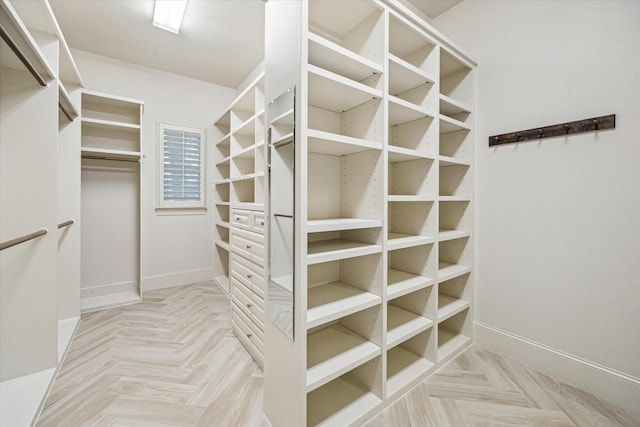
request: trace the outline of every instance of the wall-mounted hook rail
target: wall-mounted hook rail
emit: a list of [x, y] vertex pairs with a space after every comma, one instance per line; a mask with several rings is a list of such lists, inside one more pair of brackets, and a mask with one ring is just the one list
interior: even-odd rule
[[491, 136], [488, 138], [489, 146], [492, 146], [525, 141], [535, 139], [539, 139], [589, 132], [615, 128], [615, 114], [610, 115], [564, 123], [514, 132]]

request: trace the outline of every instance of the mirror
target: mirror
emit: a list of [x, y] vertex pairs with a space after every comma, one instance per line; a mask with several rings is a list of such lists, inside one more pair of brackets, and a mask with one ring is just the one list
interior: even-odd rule
[[295, 177], [294, 173], [295, 153], [295, 113], [295, 87], [289, 89], [269, 104], [267, 112], [268, 122], [269, 156], [269, 195], [270, 199], [269, 228], [268, 310], [268, 319], [281, 330], [292, 342], [294, 338], [294, 275], [295, 197]]

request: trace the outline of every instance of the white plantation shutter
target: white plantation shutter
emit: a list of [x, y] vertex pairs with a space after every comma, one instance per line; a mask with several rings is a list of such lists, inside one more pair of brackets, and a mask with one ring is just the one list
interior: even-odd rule
[[160, 123], [160, 131], [162, 151], [161, 178], [161, 207], [169, 207], [173, 208], [180, 207], [204, 207], [203, 171], [204, 147], [202, 130], [163, 123]]

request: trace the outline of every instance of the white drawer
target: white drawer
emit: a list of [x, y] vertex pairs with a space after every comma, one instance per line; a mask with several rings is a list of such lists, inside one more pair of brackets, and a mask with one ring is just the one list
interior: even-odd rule
[[258, 233], [264, 234], [265, 226], [265, 217], [264, 212], [254, 211], [251, 216], [252, 230]]
[[233, 319], [238, 325], [244, 334], [259, 351], [262, 355], [264, 347], [263, 341], [263, 335], [262, 331], [258, 329], [256, 325], [252, 324], [251, 320], [249, 318], [235, 302], [232, 305], [232, 313]]
[[245, 232], [236, 229], [231, 231], [231, 245], [234, 252], [262, 266], [265, 266], [264, 243], [264, 236], [255, 233]]
[[263, 356], [262, 352], [258, 350], [252, 341], [247, 336], [247, 331], [246, 333], [235, 319], [232, 322], [232, 327], [235, 334], [243, 345], [252, 356], [258, 365], [262, 368], [263, 366]]
[[236, 226], [247, 228], [251, 227], [251, 223], [252, 221], [251, 217], [253, 212], [239, 209], [233, 209], [231, 217], [231, 223]]
[[242, 258], [233, 255], [232, 260], [232, 273], [234, 277], [242, 282], [262, 299], [264, 299], [266, 288], [266, 283], [263, 269], [258, 269], [257, 265], [251, 263]]
[[240, 307], [262, 331], [264, 331], [265, 315], [263, 305], [264, 303], [250, 290], [244, 285], [240, 283], [232, 277], [232, 297]]

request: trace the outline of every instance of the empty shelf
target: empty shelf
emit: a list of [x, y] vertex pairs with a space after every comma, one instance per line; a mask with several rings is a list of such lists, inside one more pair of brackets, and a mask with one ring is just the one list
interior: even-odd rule
[[457, 131], [464, 130], [470, 130], [470, 127], [464, 123], [458, 120], [449, 117], [444, 115], [440, 115], [440, 134], [444, 134]]
[[440, 262], [439, 265], [438, 277], [438, 281], [441, 282], [460, 276], [467, 273], [471, 271], [471, 268], [463, 265]]
[[381, 351], [379, 347], [342, 325], [336, 324], [309, 335], [307, 341], [307, 392], [310, 392], [345, 373], [380, 355]]
[[140, 132], [140, 125], [128, 123], [105, 120], [86, 117], [83, 117], [81, 121], [83, 126], [92, 128], [113, 130], [117, 130], [131, 132]]
[[435, 201], [435, 197], [432, 195], [388, 195], [386, 199], [390, 202], [431, 202]]
[[435, 154], [429, 152], [419, 151], [397, 146], [389, 145], [388, 148], [388, 153], [389, 162], [397, 162], [413, 160], [420, 159], [435, 159]]
[[216, 239], [215, 244], [223, 249], [227, 250], [228, 251], [230, 250], [229, 243], [221, 240], [217, 240]]
[[438, 241], [443, 242], [441, 241], [453, 240], [453, 239], [469, 237], [471, 234], [470, 232], [461, 230], [440, 230], [438, 234]]
[[359, 256], [368, 255], [381, 252], [381, 246], [378, 245], [343, 239], [333, 239], [329, 240], [325, 240], [309, 242], [307, 252], [307, 264], [314, 264]]
[[440, 293], [438, 296], [438, 322], [443, 321], [456, 314], [468, 308], [470, 305], [469, 301], [457, 298], [444, 294]]
[[441, 360], [445, 359], [452, 354], [462, 348], [470, 342], [471, 338], [461, 334], [457, 334], [444, 328], [438, 328], [438, 359]]
[[434, 281], [430, 278], [416, 275], [402, 271], [389, 268], [388, 273], [387, 298], [390, 300], [407, 294], [412, 292], [432, 285]]
[[310, 152], [337, 156], [341, 156], [355, 153], [371, 149], [382, 149], [382, 145], [379, 143], [362, 139], [311, 129], [307, 131], [308, 141], [308, 149]]
[[382, 67], [374, 62], [367, 59], [324, 38], [313, 33], [309, 33], [309, 63], [315, 65], [359, 82], [375, 74], [382, 73]]
[[450, 117], [458, 114], [465, 113], [470, 113], [471, 109], [465, 104], [449, 97], [441, 94], [440, 97], [440, 113]]
[[416, 246], [433, 243], [434, 241], [434, 237], [412, 235], [397, 233], [390, 232], [388, 235], [387, 248], [389, 250], [393, 250]]
[[369, 308], [381, 303], [381, 297], [355, 287], [346, 284], [342, 282], [334, 282], [332, 283], [316, 286], [309, 288], [308, 293], [307, 328], [312, 328], [368, 308]]
[[455, 157], [443, 156], [439, 156], [439, 160], [441, 168], [442, 167], [451, 166], [455, 166], [459, 165], [464, 166], [470, 166], [470, 162], [466, 160], [454, 158]]
[[393, 126], [427, 117], [433, 117], [426, 109], [399, 98], [389, 95], [389, 125]]
[[351, 425], [365, 414], [371, 411], [381, 403], [381, 399], [368, 389], [340, 377], [317, 389], [307, 395], [307, 424], [310, 426], [344, 426]]
[[403, 309], [389, 303], [387, 313], [387, 348], [393, 347], [405, 341], [421, 332], [426, 330], [433, 326], [433, 321], [427, 318]]
[[313, 106], [336, 112], [341, 112], [349, 110], [374, 98], [382, 98], [382, 92], [334, 73], [322, 69], [315, 66], [308, 65], [309, 77], [309, 103]]
[[425, 84], [432, 84], [434, 81], [422, 70], [392, 54], [389, 54], [389, 93], [396, 95]]
[[113, 160], [140, 160], [143, 155], [141, 152], [127, 151], [121, 150], [103, 149], [87, 147], [81, 147], [81, 157], [100, 158], [107, 158]]
[[336, 231], [345, 230], [360, 229], [380, 227], [382, 226], [382, 221], [374, 219], [348, 218], [332, 218], [328, 219], [308, 220], [307, 232], [311, 233], [318, 232]]
[[397, 346], [387, 352], [387, 397], [390, 398], [400, 391], [406, 386], [412, 382], [417, 381], [431, 369], [435, 364], [399, 346]]

